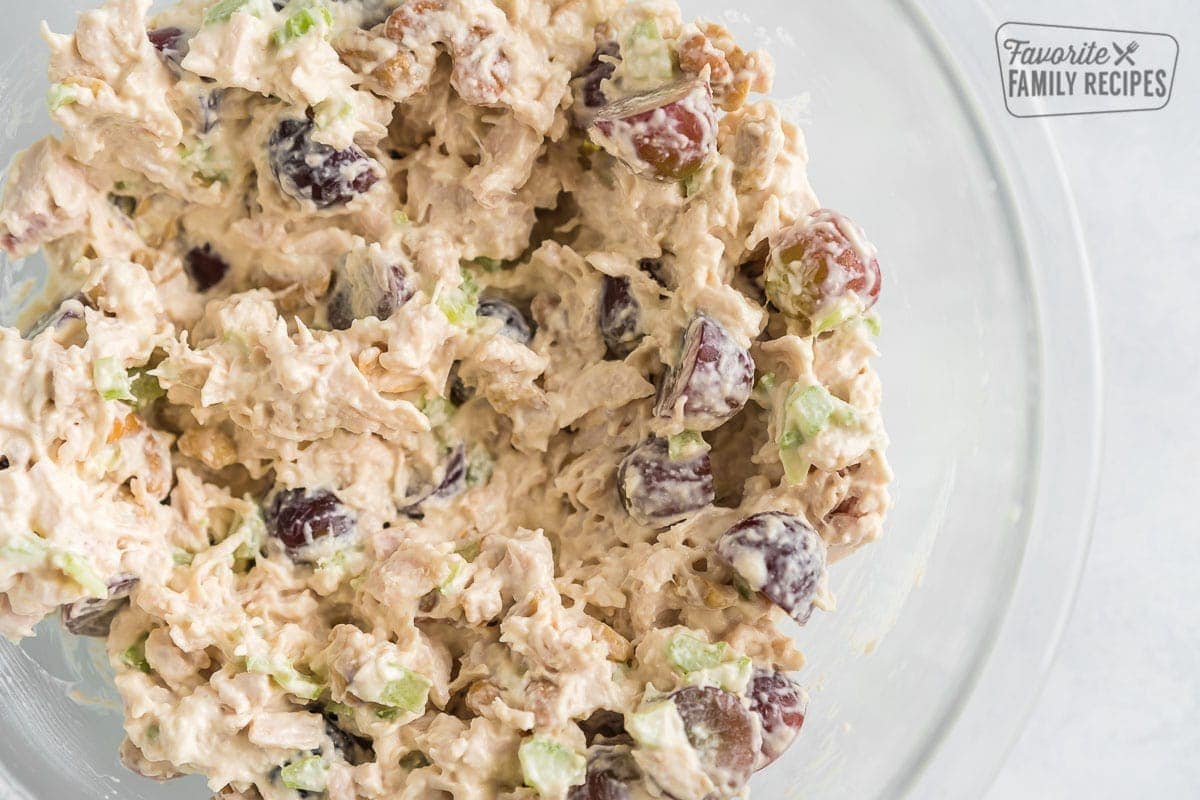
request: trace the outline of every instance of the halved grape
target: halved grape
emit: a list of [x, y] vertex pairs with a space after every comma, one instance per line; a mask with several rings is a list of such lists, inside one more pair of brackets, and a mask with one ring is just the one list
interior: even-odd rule
[[135, 575], [123, 574], [115, 577], [108, 582], [108, 594], [106, 598], [88, 598], [65, 605], [61, 610], [62, 622], [69, 632], [75, 635], [103, 638], [107, 636], [113, 619], [125, 604], [129, 595], [139, 579]]
[[400, 264], [387, 264], [369, 256], [360, 259], [352, 254], [341, 259], [333, 278], [333, 289], [327, 302], [327, 316], [331, 327], [336, 330], [348, 330], [355, 320], [373, 316], [385, 321], [412, 297], [414, 290], [407, 270]]
[[568, 800], [629, 800], [632, 796], [629, 788], [642, 780], [642, 775], [627, 746], [596, 745], [589, 748], [587, 755], [588, 762], [586, 783], [572, 788], [568, 795]]
[[803, 220], [787, 228], [772, 238], [770, 255], [765, 272], [765, 290], [770, 301], [785, 314], [809, 321], [814, 333], [828, 330], [869, 310], [880, 297], [881, 275], [875, 249], [866, 239], [862, 230], [843, 214], [827, 209], [819, 209]]
[[407, 498], [408, 503], [400, 512], [412, 518], [420, 518], [424, 516], [423, 506], [430, 501], [452, 497], [461, 493], [467, 486], [467, 462], [465, 445], [459, 443], [450, 453], [435, 475], [434, 480], [425, 485], [425, 490]]
[[761, 722], [762, 736], [761, 756], [756, 768], [761, 769], [773, 762], [788, 749], [798, 734], [804, 722], [808, 700], [807, 693], [784, 673], [770, 670], [760, 670], [755, 672], [747, 692], [750, 710], [759, 716]]
[[702, 81], [690, 80], [672, 83], [654, 91], [628, 97], [601, 108], [588, 130], [593, 140], [638, 173], [664, 180], [681, 180], [697, 172], [717, 150], [716, 139], [717, 122], [710, 87]]
[[746, 783], [753, 771], [761, 746], [761, 739], [757, 721], [736, 694], [714, 687], [687, 687], [670, 695], [683, 722], [688, 741], [696, 751], [707, 775], [713, 781], [719, 797], [734, 797]]
[[215, 251], [208, 242], [201, 246], [192, 248], [184, 257], [184, 268], [198, 291], [205, 292], [217, 285], [226, 275], [230, 268], [229, 264]]
[[173, 69], [177, 70], [189, 51], [189, 43], [187, 34], [181, 29], [177, 27], [166, 27], [147, 31], [147, 37], [151, 43]]
[[282, 490], [276, 493], [265, 515], [268, 531], [283, 543], [288, 553], [294, 560], [303, 561], [305, 549], [316, 542], [327, 537], [345, 537], [353, 533], [355, 524], [352, 512], [340, 503], [332, 492], [322, 489], [309, 490], [298, 488]]
[[643, 335], [639, 332], [641, 312], [640, 305], [632, 293], [629, 278], [604, 275], [600, 300], [599, 317], [599, 328], [610, 358], [622, 359], [629, 355], [637, 346]]
[[826, 547], [819, 535], [801, 518], [783, 512], [774, 511], [755, 514], [737, 523], [722, 535], [716, 545], [716, 552], [731, 565], [739, 578], [751, 591], [760, 592], [799, 622], [806, 622], [811, 615], [814, 598], [826, 565]]
[[752, 392], [755, 366], [749, 352], [735, 341], [726, 328], [714, 319], [700, 313], [691, 321], [683, 337], [682, 352], [678, 365], [664, 377], [655, 411], [658, 417], [671, 418], [678, 414], [683, 426], [688, 430], [705, 431], [717, 428], [743, 408]]
[[665, 527], [684, 519], [690, 514], [710, 504], [715, 496], [711, 465], [707, 451], [698, 448], [677, 459], [671, 459], [667, 440], [655, 437], [643, 442], [629, 452], [619, 465], [617, 476], [619, 494], [628, 513], [640, 524], [653, 527]]
[[492, 297], [486, 297], [479, 300], [476, 313], [480, 316], [499, 320], [503, 323], [498, 333], [527, 346], [533, 338], [533, 332], [530, 324], [520, 310], [512, 303], [500, 298]]
[[344, 150], [338, 150], [313, 140], [314, 124], [307, 119], [284, 119], [270, 136], [268, 151], [270, 166], [283, 192], [296, 200], [310, 200], [320, 209], [344, 204], [369, 190], [380, 178], [374, 162], [354, 145]]

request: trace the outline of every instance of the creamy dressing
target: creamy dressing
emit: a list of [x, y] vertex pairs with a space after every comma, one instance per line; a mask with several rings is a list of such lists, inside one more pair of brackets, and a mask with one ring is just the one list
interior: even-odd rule
[[[52, 116], [63, 130], [14, 160], [0, 205], [0, 247], [14, 259], [42, 250], [66, 301], [35, 336], [0, 328], [0, 634], [18, 639], [56, 609], [91, 598], [121, 605], [106, 638], [127, 721], [122, 761], [144, 776], [203, 774], [222, 799], [292, 800], [320, 790], [332, 800], [532, 798], [531, 773], [545, 767], [544, 796], [578, 800], [579, 765], [600, 751], [583, 724], [598, 710], [632, 718], [658, 708], [661, 726], [634, 732], [630, 797], [739, 797], [720, 765], [704, 764], [667, 696], [686, 687], [722, 687], [745, 703], [750, 669], [798, 670], [804, 659], [763, 594], [770, 578], [762, 553], [745, 547], [722, 559], [714, 545], [731, 526], [759, 511], [795, 513], [821, 534], [821, 572], [811, 602], [832, 608], [823, 565], [881, 534], [889, 479], [871, 332], [855, 319], [817, 339], [769, 306], [743, 276], [770, 242], [816, 209], [801, 133], [750, 92], [769, 89], [770, 59], [741, 50], [720, 26], [684, 24], [673, 2], [425, 0], [287, 4], [186, 1], [147, 20], [151, 0], [109, 0], [68, 35], [48, 32]], [[790, 390], [819, 385], [855, 411], [852, 422], [822, 428], [798, 453], [813, 469], [792, 482], [781, 465]], [[628, 510], [621, 497], [656, 491], [652, 471], [617, 471], [629, 452], [654, 437], [682, 436], [688, 445], [673, 470], [710, 457], [712, 476], [662, 489], [656, 514]], [[303, 553], [282, 544], [270, 499], [297, 489], [332, 493], [338, 524], [306, 527]], [[622, 105], [582, 114], [571, 83], [608, 37], [629, 44], [637, 77], [619, 57], [601, 88]], [[631, 337], [626, 352], [610, 354], [600, 325], [606, 278], [626, 280], [631, 303], [610, 319]], [[665, 656], [674, 636], [719, 649], [716, 659], [684, 670]], [[481, 296], [511, 304], [531, 335], [479, 312]], [[536, 739], [549, 760], [522, 770], [520, 748]], [[667, 177], [647, 153], [688, 151]], [[844, 231], [864, 264], [875, 254], [857, 229]], [[683, 371], [691, 344], [709, 361]], [[651, 102], [656, 74], [674, 87]], [[752, 380], [773, 377], [747, 401]]]

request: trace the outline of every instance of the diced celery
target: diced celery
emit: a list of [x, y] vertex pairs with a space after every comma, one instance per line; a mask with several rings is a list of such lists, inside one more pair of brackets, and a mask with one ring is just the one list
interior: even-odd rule
[[394, 225], [401, 227], [411, 224], [411, 220], [408, 216], [407, 213], [402, 210], [393, 211], [392, 219]]
[[324, 687], [320, 684], [297, 671], [292, 665], [285, 663], [278, 663], [268, 658], [257, 656], [249, 656], [246, 660], [246, 668], [250, 672], [268, 675], [284, 690], [299, 697], [312, 700], [317, 698], [322, 694]]
[[737, 693], [744, 691], [750, 680], [753, 667], [752, 660], [747, 657], [740, 657], [731, 661], [727, 661], [712, 667], [689, 673], [688, 678], [689, 683], [709, 685], [715, 685], [723, 689]]
[[503, 260], [484, 256], [479, 256], [465, 263], [465, 265], [472, 265], [477, 267], [486, 272], [492, 273], [502, 271], [507, 263]]
[[678, 740], [682, 732], [683, 723], [673, 702], [669, 699], [650, 706], [644, 710], [627, 716], [625, 722], [627, 731], [639, 745], [649, 748], [663, 747], [673, 741]]
[[441, 593], [449, 595], [456, 594], [462, 587], [468, 563], [460, 554], [451, 554], [443, 565], [441, 579], [438, 584], [438, 588]]
[[352, 706], [346, 704], [330, 701], [324, 704], [324, 710], [330, 714], [338, 716], [353, 717], [355, 710]]
[[535, 789], [542, 797], [561, 797], [570, 787], [582, 784], [586, 778], [586, 760], [583, 754], [559, 742], [544, 736], [534, 736], [521, 744], [518, 754], [525, 785]]
[[657, 88], [672, 80], [675, 74], [675, 68], [670, 46], [662, 37], [656, 21], [652, 19], [636, 23], [626, 40], [622, 49], [622, 59], [619, 69], [625, 88], [632, 90], [644, 90]]
[[73, 580], [85, 590], [91, 598], [106, 598], [108, 594], [107, 582], [99, 575], [91, 564], [83, 557], [68, 551], [56, 551], [51, 556], [51, 564]]
[[700, 433], [692, 431], [685, 431], [679, 434], [668, 437], [668, 454], [671, 461], [691, 457], [701, 451], [707, 452], [710, 448]]
[[290, 789], [309, 792], [324, 792], [327, 787], [327, 767], [320, 755], [312, 754], [284, 766], [280, 772], [280, 779], [284, 786]]
[[46, 102], [50, 111], [54, 112], [66, 105], [73, 104], [78, 101], [78, 87], [72, 84], [64, 83], [55, 83], [50, 86], [46, 96]]
[[686, 634], [678, 634], [667, 643], [667, 659], [677, 671], [685, 674], [718, 666], [725, 658], [730, 646], [723, 642], [709, 644], [696, 637]]
[[494, 471], [494, 461], [490, 453], [484, 447], [474, 447], [468, 455], [466, 469], [466, 484], [471, 487], [483, 485], [490, 481]]
[[422, 675], [399, 665], [392, 665], [393, 672], [398, 672], [399, 676], [385, 685], [377, 700], [380, 704], [391, 707], [399, 708], [409, 712], [418, 714], [423, 712], [427, 701], [428, 692], [431, 685], [430, 681]]
[[145, 368], [136, 368], [132, 371], [131, 390], [135, 406], [140, 410], [149, 406], [155, 401], [166, 394], [157, 378]]
[[234, 14], [240, 12], [252, 15], [260, 18], [273, 10], [270, 0], [221, 0], [205, 10], [203, 20], [204, 25], [216, 24], [228, 21]]
[[457, 325], [468, 325], [475, 321], [478, 302], [479, 286], [469, 272], [464, 269], [460, 286], [442, 292], [437, 301], [437, 305], [450, 322]]
[[429, 419], [431, 427], [436, 429], [448, 425], [456, 410], [455, 406], [447, 399], [434, 395], [424, 397], [420, 405], [420, 410]]
[[186, 566], [192, 564], [194, 560], [194, 554], [184, 550], [177, 550], [173, 552], [172, 557], [173, 563], [180, 566]]
[[481, 543], [478, 541], [473, 541], [458, 549], [456, 553], [462, 557], [466, 562], [471, 563], [477, 558], [481, 550]]
[[834, 398], [825, 387], [818, 385], [801, 388], [795, 387], [789, 394], [785, 426], [788, 431], [794, 430], [798, 432], [804, 441], [812, 440], [826, 428], [834, 410]]
[[266, 526], [261, 509], [256, 505], [249, 514], [239, 516], [231, 527], [229, 536], [239, 535], [243, 537], [242, 543], [236, 548], [233, 556], [237, 559], [248, 560], [257, 558], [267, 535]]
[[[319, 2], [293, 2], [284, 9], [288, 15], [284, 25], [273, 33], [273, 39], [277, 47], [306, 35], [314, 29], [319, 29], [324, 36], [328, 36], [333, 26], [333, 16], [328, 6]], [[318, 112], [317, 127], [323, 127], [320, 121]]]
[[146, 657], [145, 646], [149, 633], [143, 633], [136, 642], [128, 647], [121, 655], [121, 661], [127, 666], [147, 674], [153, 672]]
[[876, 314], [872, 313], [864, 317], [862, 321], [872, 335], [877, 337], [881, 335], [882, 325], [880, 317]]
[[92, 371], [94, 385], [104, 400], [137, 401], [132, 391], [132, 387], [129, 374], [116, 358], [107, 357], [95, 360]]
[[45, 539], [33, 532], [28, 535], [15, 537], [6, 544], [0, 547], [0, 558], [9, 559], [24, 564], [31, 564], [43, 561], [49, 553], [49, 546]]

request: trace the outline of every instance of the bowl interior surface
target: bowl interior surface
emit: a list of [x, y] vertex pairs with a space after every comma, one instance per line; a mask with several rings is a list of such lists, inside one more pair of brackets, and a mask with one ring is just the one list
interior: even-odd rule
[[[1008, 606], [1027, 542], [1039, 456], [1041, 332], [1022, 233], [1004, 177], [955, 78], [930, 45], [924, 23], [903, 4], [855, 1], [832, 3], [762, 0], [733, 9], [727, 1], [684, 0], [684, 14], [722, 21], [751, 46], [771, 49], [778, 74], [774, 96], [807, 134], [812, 182], [823, 203], [855, 217], [879, 247], [884, 280], [880, 369], [895, 473], [895, 504], [885, 538], [835, 567], [832, 578], [840, 607], [795, 632], [810, 661], [801, 678], [813, 694], [806, 729], [791, 753], [751, 783], [759, 798], [895, 797], [911, 785], [969, 694]], [[119, 704], [105, 682], [103, 658], [95, 644], [66, 641], [53, 622], [42, 624], [39, 637], [0, 649], [0, 777], [0, 797], [43, 800], [71, 797], [159, 800], [208, 797], [200, 778], [159, 785], [124, 771], [114, 754], [122, 736]], [[43, 105], [45, 56], [35, 26], [44, 17], [55, 31], [68, 31], [81, 2], [47, 0], [36, 4], [11, 4], [0, 37], [0, 67], [0, 164], [52, 129]], [[25, 279], [37, 280], [37, 260], [1, 266], [0, 313], [10, 316]]]

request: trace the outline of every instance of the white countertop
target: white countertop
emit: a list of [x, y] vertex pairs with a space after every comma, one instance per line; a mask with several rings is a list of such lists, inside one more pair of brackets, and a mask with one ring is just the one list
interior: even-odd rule
[[1200, 796], [1200, 527], [1194, 507], [1200, 490], [1200, 200], [1200, 66], [1196, 61], [1200, 39], [1200, 10], [1194, 0], [1145, 0], [1136, 4], [1112, 0], [989, 0], [998, 18], [1167, 32], [1179, 39], [1181, 52], [1173, 99], [1166, 109], [1155, 112], [1060, 118], [1051, 121], [1079, 207], [1093, 270], [1101, 323], [1105, 394], [1105, 448], [1095, 535], [1072, 619], [1038, 706], [987, 798], [1180, 798]]

